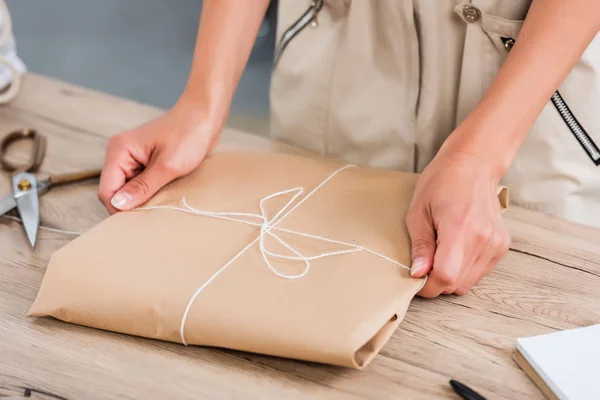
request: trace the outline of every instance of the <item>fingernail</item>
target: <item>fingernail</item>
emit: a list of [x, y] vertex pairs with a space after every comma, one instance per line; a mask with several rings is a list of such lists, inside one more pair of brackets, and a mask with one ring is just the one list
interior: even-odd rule
[[417, 259], [413, 261], [411, 268], [411, 276], [414, 276], [422, 272], [426, 267], [424, 258], [417, 258]]
[[128, 193], [118, 193], [113, 196], [111, 200], [111, 204], [112, 204], [114, 208], [121, 209], [133, 198]]

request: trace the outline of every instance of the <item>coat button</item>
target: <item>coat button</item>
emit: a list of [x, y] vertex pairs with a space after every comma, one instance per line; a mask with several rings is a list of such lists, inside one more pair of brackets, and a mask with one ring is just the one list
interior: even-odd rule
[[514, 45], [515, 44], [515, 40], [511, 38], [509, 38], [504, 41], [504, 46], [507, 51], [510, 51]]
[[466, 5], [463, 9], [463, 16], [465, 20], [469, 23], [474, 23], [480, 20], [481, 14], [480, 10], [474, 6]]

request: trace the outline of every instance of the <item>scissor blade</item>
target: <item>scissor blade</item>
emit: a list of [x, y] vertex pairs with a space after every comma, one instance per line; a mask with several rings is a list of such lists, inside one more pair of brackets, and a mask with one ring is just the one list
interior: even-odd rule
[[13, 209], [17, 206], [12, 194], [11, 194], [1, 200], [0, 201], [0, 216], [5, 214]]
[[[37, 182], [34, 175], [27, 173], [22, 173], [13, 177], [13, 191], [15, 200], [17, 205], [17, 209], [19, 213], [28, 238], [32, 248], [35, 246], [39, 224], [39, 202], [37, 186]], [[29, 185], [23, 186], [23, 182], [29, 182]]]
[[37, 237], [37, 233], [39, 226], [39, 205], [37, 193], [28, 193], [28, 194], [17, 199], [17, 208], [21, 217], [28, 239], [33, 249], [35, 245]]

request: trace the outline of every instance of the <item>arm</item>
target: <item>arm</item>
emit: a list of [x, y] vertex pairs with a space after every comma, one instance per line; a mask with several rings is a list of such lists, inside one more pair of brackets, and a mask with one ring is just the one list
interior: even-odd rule
[[214, 148], [227, 117], [234, 93], [248, 59], [269, 2], [265, 0], [242, 1], [234, 0], [204, 0], [203, 8], [191, 72], [185, 90], [173, 108], [160, 117], [132, 130], [123, 132], [111, 138], [108, 144], [105, 163], [101, 178], [98, 196], [110, 212], [135, 208], [146, 201], [167, 183], [194, 170], [209, 152]]
[[496, 187], [513, 160], [524, 138], [553, 93], [576, 63], [600, 29], [600, 2], [596, 0], [534, 0], [514, 46], [483, 99], [447, 139], [438, 153], [419, 179], [407, 221], [413, 245], [413, 276], [422, 276], [429, 273], [429, 279], [421, 294], [432, 298], [442, 293], [464, 294], [491, 269], [508, 249], [510, 242], [509, 234], [503, 224], [496, 195]]
[[246, 65], [270, 0], [254, 0], [241, 2], [237, 0], [209, 0], [204, 2], [198, 37], [195, 49], [193, 63], [190, 76], [181, 100], [201, 109], [203, 113], [218, 124], [219, 130], [226, 120], [234, 93]]
[[[534, 0], [531, 6], [521, 31], [512, 50], [480, 103], [448, 139], [446, 147], [460, 149], [487, 160], [494, 166], [498, 180], [502, 177], [510, 165], [527, 133], [554, 92], [577, 62], [586, 48], [600, 29], [600, 2], [596, 0], [576, 0], [567, 2], [559, 0]], [[500, 126], [503, 134], [496, 135]]]

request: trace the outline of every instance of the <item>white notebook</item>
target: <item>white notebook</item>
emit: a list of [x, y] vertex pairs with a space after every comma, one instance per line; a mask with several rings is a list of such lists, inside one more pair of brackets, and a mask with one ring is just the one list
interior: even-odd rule
[[557, 332], [533, 337], [517, 339], [517, 350], [537, 374], [551, 392], [560, 400], [577, 400], [600, 399], [600, 324], [587, 327]]

